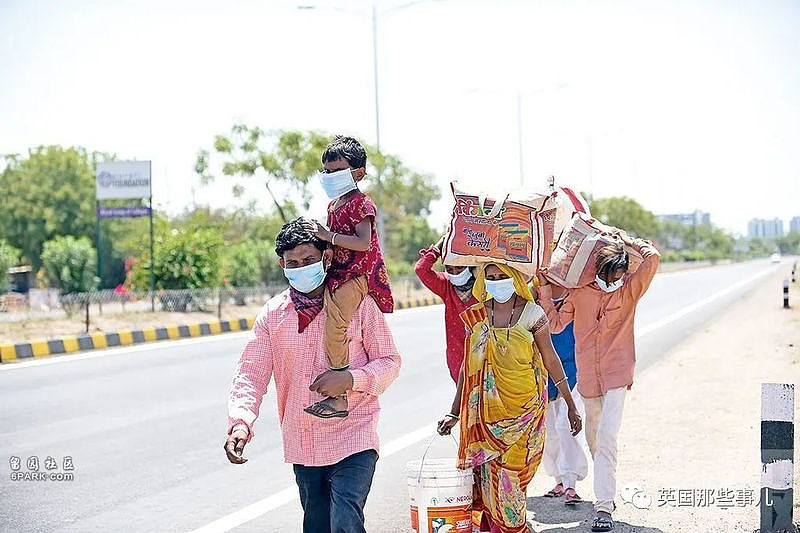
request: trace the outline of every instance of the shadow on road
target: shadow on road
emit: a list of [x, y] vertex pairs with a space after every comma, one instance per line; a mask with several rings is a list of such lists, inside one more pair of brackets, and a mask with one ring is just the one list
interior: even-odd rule
[[[533, 523], [532, 532], [537, 533], [553, 532], [566, 533], [584, 533], [590, 530], [591, 523], [595, 516], [592, 502], [584, 502], [569, 508], [565, 506], [563, 498], [530, 497], [527, 501], [527, 508], [529, 512], [529, 518]], [[639, 525], [635, 525], [615, 520], [614, 533], [664, 533], [661, 529]]]

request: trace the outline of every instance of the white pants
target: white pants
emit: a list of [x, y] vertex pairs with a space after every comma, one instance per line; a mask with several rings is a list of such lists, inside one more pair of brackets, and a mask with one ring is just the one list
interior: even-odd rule
[[[571, 434], [566, 401], [560, 393], [555, 400], [549, 402], [547, 408], [545, 416], [546, 435], [542, 462], [545, 472], [556, 479], [556, 483], [561, 483], [566, 488], [576, 488], [576, 482], [585, 478], [588, 471], [588, 464], [587, 459], [578, 437]], [[573, 397], [580, 413], [581, 402], [578, 394], [573, 393]]]
[[594, 398], [583, 398], [586, 411], [586, 438], [594, 463], [594, 474], [595, 510], [612, 513], [614, 509], [614, 501], [616, 490], [617, 439], [621, 423], [624, 403], [627, 387], [608, 390], [603, 396]]

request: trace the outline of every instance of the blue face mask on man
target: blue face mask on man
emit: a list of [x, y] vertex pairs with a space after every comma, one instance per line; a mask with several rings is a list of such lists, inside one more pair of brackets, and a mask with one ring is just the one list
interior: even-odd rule
[[322, 259], [320, 261], [303, 267], [291, 268], [284, 268], [284, 273], [291, 286], [296, 290], [302, 293], [308, 293], [319, 287], [323, 282], [325, 278], [325, 271]]
[[325, 192], [332, 201], [357, 188], [352, 171], [350, 168], [328, 173], [318, 172], [318, 178]]

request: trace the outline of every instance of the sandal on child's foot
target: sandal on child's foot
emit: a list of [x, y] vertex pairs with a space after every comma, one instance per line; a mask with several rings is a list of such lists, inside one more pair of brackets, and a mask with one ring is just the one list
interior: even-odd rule
[[346, 417], [350, 414], [346, 409], [347, 405], [345, 399], [345, 409], [338, 409], [336, 405], [335, 405], [337, 398], [333, 398], [329, 397], [316, 403], [311, 406], [304, 409], [305, 412], [317, 417], [325, 419], [334, 418], [342, 418]]

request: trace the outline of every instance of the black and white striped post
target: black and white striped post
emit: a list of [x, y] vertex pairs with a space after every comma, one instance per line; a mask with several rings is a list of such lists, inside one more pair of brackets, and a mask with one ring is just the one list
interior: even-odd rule
[[762, 383], [761, 450], [762, 465], [760, 511], [760, 533], [781, 533], [793, 531], [792, 518], [793, 494], [794, 385], [782, 383]]
[[783, 308], [787, 309], [790, 308], [789, 303], [789, 282], [788, 280], [784, 280], [783, 285]]

